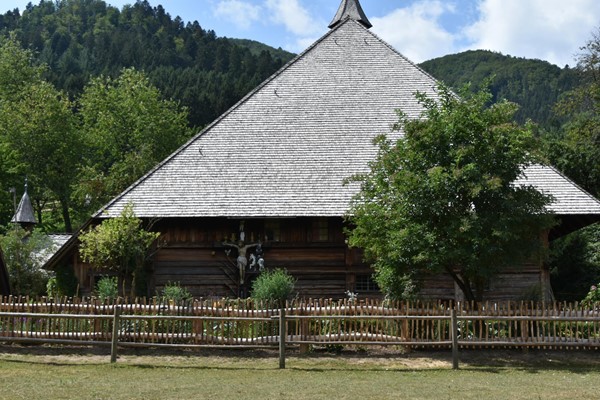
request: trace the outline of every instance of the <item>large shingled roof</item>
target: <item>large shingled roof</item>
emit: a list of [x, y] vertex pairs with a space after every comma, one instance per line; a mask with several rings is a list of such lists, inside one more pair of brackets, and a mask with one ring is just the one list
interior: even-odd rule
[[377, 151], [371, 140], [378, 134], [389, 133], [391, 124], [397, 121], [396, 108], [416, 117], [422, 110], [413, 97], [417, 90], [433, 96], [438, 82], [353, 19], [346, 20], [289, 63], [210, 126], [107, 206], [99, 216], [116, 217], [128, 202], [134, 203], [136, 215], [143, 217], [280, 217], [307, 216], [343, 216], [357, 187], [343, 186], [343, 180], [358, 172], [363, 172]]
[[[410, 116], [417, 117], [421, 109], [414, 96], [417, 91], [436, 97], [437, 81], [368, 30], [362, 23], [347, 17], [312, 46], [285, 66], [166, 160], [103, 208], [96, 217], [116, 217], [128, 202], [134, 203], [135, 213], [141, 217], [226, 217], [237, 218], [260, 217], [339, 216], [346, 215], [351, 198], [359, 188], [355, 185], [343, 186], [344, 179], [367, 170], [367, 163], [377, 154], [372, 139], [379, 134], [389, 134], [391, 125], [397, 121], [396, 108]], [[600, 203], [552, 168], [537, 166], [528, 168], [523, 183], [531, 184], [556, 198], [550, 210], [558, 214], [600, 214]]]

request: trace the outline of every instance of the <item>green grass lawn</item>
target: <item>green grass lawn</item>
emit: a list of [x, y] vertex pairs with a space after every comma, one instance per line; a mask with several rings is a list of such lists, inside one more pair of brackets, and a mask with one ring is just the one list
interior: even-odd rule
[[322, 353], [289, 356], [286, 370], [278, 370], [277, 352], [220, 352], [128, 350], [111, 366], [107, 349], [77, 349], [0, 346], [0, 398], [6, 399], [312, 399], [590, 399], [599, 397], [600, 367], [600, 352], [495, 351], [461, 352], [461, 370], [452, 371], [449, 351], [370, 354], [349, 351], [338, 355]]

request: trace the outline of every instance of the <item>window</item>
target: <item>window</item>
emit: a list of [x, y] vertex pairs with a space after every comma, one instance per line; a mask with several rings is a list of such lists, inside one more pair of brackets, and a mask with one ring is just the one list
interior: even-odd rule
[[360, 293], [361, 292], [371, 292], [380, 291], [379, 287], [371, 275], [357, 275], [356, 277], [355, 290]]
[[265, 221], [265, 241], [272, 241], [277, 242], [281, 241], [281, 224], [279, 219], [270, 219]]
[[329, 222], [327, 218], [318, 218], [313, 221], [313, 242], [325, 242], [329, 241]]

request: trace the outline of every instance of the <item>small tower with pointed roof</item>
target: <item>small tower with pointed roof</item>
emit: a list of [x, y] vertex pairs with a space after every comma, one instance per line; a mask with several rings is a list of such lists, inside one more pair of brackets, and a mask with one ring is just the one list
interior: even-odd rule
[[19, 203], [15, 213], [12, 219], [11, 218], [11, 223], [17, 223], [21, 225], [24, 229], [31, 229], [37, 223], [35, 217], [33, 207], [30, 198], [28, 194], [28, 183], [26, 178], [24, 188], [24, 193]]
[[339, 8], [335, 16], [329, 26], [331, 30], [346, 19], [350, 19], [358, 21], [368, 29], [372, 27], [361, 6], [359, 0], [342, 0]]

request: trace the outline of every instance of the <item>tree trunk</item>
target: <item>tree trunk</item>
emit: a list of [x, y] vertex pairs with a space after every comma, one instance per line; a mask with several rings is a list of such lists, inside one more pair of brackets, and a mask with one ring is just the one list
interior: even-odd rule
[[463, 293], [466, 301], [471, 302], [476, 302], [477, 300], [475, 295], [471, 287], [471, 284], [468, 278], [459, 276], [455, 271], [453, 267], [448, 266], [444, 268], [457, 284]]
[[135, 289], [136, 283], [136, 272], [134, 271], [131, 275], [131, 280], [130, 295], [130, 299], [134, 299], [136, 292], [135, 294], [136, 287]]
[[73, 231], [70, 215], [69, 208], [69, 204], [67, 199], [61, 198], [60, 201], [62, 213], [62, 216], [64, 221], [65, 227], [65, 231], [68, 233], [72, 233]]

